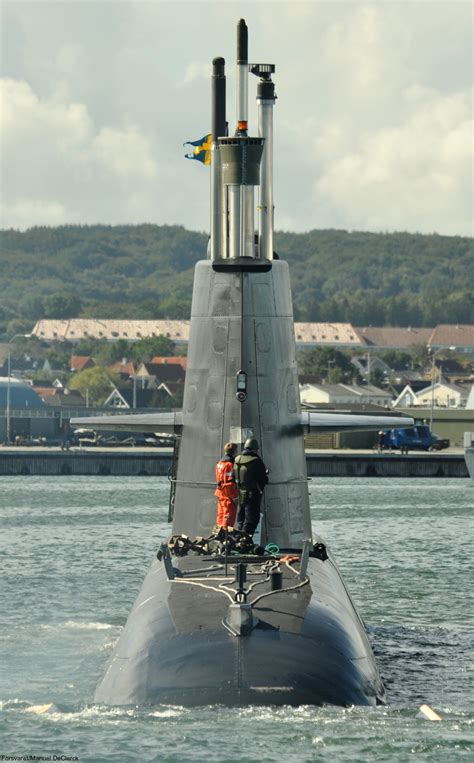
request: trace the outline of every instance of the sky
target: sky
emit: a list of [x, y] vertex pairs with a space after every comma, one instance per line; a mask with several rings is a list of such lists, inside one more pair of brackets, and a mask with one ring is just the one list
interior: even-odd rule
[[[170, 2], [59, 0], [55, 2], [12, 0], [1, 3], [1, 227], [24, 229], [36, 225], [86, 224], [179, 224], [198, 231], [209, 231], [209, 170], [199, 162], [184, 160], [183, 141], [200, 138], [210, 130], [210, 78], [212, 57], [223, 55], [227, 62], [228, 117], [232, 133], [235, 125], [235, 40], [237, 19], [245, 17], [249, 28], [249, 60], [276, 64], [275, 149], [275, 229], [301, 232], [329, 228], [365, 231], [404, 231], [453, 235], [473, 235], [473, 3], [459, 0], [444, 2], [421, 0], [380, 1], [244, 2]], [[249, 82], [250, 134], [257, 134], [255, 99], [257, 78]]]

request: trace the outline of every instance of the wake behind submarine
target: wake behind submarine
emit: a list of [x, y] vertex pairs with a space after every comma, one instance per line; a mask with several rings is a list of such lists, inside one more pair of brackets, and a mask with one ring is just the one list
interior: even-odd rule
[[[153, 705], [164, 703], [192, 706], [220, 703], [226, 705], [374, 705], [385, 702], [385, 692], [364, 627], [330, 551], [320, 538], [312, 536], [303, 434], [315, 430], [338, 431], [393, 426], [393, 416], [375, 416], [325, 412], [300, 412], [289, 267], [273, 252], [273, 111], [276, 99], [272, 64], [248, 64], [246, 23], [240, 19], [237, 29], [237, 126], [234, 136], [227, 135], [225, 61], [214, 58], [212, 78], [211, 193], [211, 233], [208, 259], [197, 263], [195, 271], [183, 412], [113, 416], [113, 429], [174, 433], [176, 464], [171, 480], [170, 512], [172, 535], [153, 562], [95, 694], [95, 701], [111, 705]], [[211, 533], [216, 517], [215, 466], [228, 440], [242, 445], [248, 437], [257, 438], [270, 478], [263, 494], [259, 545], [243, 533]], [[258, 136], [248, 135], [248, 74], [257, 76]], [[76, 418], [75, 424], [111, 429], [111, 417]], [[255, 187], [258, 191], [258, 236], [255, 232]], [[397, 426], [411, 426], [412, 419], [397, 417]]]

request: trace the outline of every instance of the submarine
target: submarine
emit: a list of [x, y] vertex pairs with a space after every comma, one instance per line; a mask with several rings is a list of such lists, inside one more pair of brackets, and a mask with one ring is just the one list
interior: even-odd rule
[[[273, 64], [249, 64], [247, 27], [243, 18], [237, 24], [236, 129], [232, 136], [227, 126], [225, 59], [218, 57], [212, 61], [212, 130], [210, 144], [210, 240], [207, 257], [195, 266], [186, 376], [182, 412], [99, 416], [76, 419], [73, 423], [87, 427], [171, 433], [175, 439], [173, 466], [170, 476], [170, 539], [161, 544], [95, 692], [95, 701], [108, 705], [304, 705], [374, 705], [386, 703], [386, 695], [365, 628], [331, 552], [322, 539], [312, 534], [304, 442], [305, 432], [374, 429], [412, 425], [412, 418], [326, 411], [300, 411], [289, 265], [274, 253], [273, 152], [273, 117], [276, 100]], [[253, 538], [228, 528], [213, 533], [216, 515], [215, 468], [227, 440], [241, 446], [249, 438], [256, 438], [270, 478], [263, 492], [259, 529]], [[256, 76], [258, 125], [256, 135], [250, 135], [248, 121], [248, 84]]]

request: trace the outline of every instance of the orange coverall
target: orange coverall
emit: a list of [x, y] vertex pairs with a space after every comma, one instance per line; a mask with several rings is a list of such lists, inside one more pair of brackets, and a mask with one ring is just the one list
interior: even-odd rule
[[235, 500], [239, 496], [239, 491], [233, 476], [233, 466], [234, 460], [230, 457], [225, 457], [216, 464], [216, 476], [217, 488], [214, 494], [218, 497], [217, 518], [217, 525], [221, 527], [234, 526], [235, 522], [237, 507]]

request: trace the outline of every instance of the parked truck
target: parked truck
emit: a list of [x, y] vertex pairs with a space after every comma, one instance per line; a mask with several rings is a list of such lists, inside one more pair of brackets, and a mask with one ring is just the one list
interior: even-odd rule
[[428, 425], [418, 425], [407, 429], [397, 428], [384, 430], [383, 445], [383, 449], [396, 450], [400, 449], [401, 453], [407, 453], [411, 450], [436, 451], [442, 450], [449, 447], [450, 443], [449, 439], [441, 439], [432, 433]]

